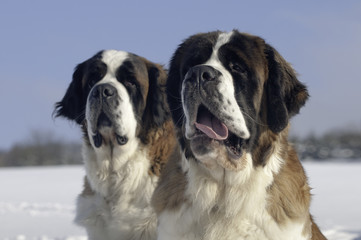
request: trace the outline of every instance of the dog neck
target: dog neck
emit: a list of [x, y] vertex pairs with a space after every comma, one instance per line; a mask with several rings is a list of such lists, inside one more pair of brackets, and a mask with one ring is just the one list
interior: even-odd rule
[[149, 176], [149, 171], [150, 163], [148, 159], [148, 150], [140, 143], [138, 139], [130, 139], [127, 148], [122, 150], [110, 147], [107, 147], [101, 150], [96, 151], [90, 146], [84, 143], [83, 148], [83, 157], [89, 183], [94, 192], [102, 196], [107, 202], [115, 204], [120, 201], [125, 202], [134, 200], [133, 194], [142, 193], [142, 198], [136, 198], [137, 200], [144, 202], [138, 204], [146, 206], [148, 204], [157, 181], [157, 176]]

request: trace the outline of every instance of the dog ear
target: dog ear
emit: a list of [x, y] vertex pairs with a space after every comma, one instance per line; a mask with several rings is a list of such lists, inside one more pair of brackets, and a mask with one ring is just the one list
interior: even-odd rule
[[267, 97], [267, 122], [269, 127], [273, 132], [278, 133], [284, 129], [288, 124], [290, 118], [298, 113], [300, 109], [305, 103], [309, 96], [306, 86], [304, 85], [298, 80], [295, 72], [291, 66], [274, 48], [269, 45], [266, 45], [265, 53], [268, 61], [268, 77], [265, 89]]
[[149, 87], [147, 99], [147, 109], [146, 111], [150, 112], [150, 116], [153, 120], [154, 125], [158, 127], [162, 126], [169, 118], [170, 116], [168, 105], [166, 99], [166, 84], [167, 74], [165, 70], [159, 65], [153, 64], [149, 64], [148, 69]]
[[67, 118], [76, 122], [81, 125], [85, 117], [85, 111], [86, 97], [83, 96], [84, 94], [82, 83], [85, 65], [87, 63], [83, 62], [76, 67], [73, 74], [72, 81], [69, 86], [62, 100], [56, 103], [54, 113], [55, 117], [59, 117], [59, 116]]

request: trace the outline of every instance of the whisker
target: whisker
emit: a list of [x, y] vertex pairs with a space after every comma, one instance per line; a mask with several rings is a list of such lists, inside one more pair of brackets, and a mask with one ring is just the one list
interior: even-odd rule
[[167, 90], [166, 93], [167, 91], [167, 95], [177, 100], [181, 100], [181, 98], [182, 97], [176, 96], [172, 94]]
[[74, 120], [77, 121], [81, 119], [85, 118], [85, 109], [83, 110], [76, 116]]
[[182, 105], [178, 105], [180, 106], [174, 109], [170, 109], [171, 113], [172, 112], [182, 109]]
[[244, 111], [242, 111], [242, 114], [253, 122], [260, 126], [268, 126], [266, 124], [262, 123], [255, 119], [246, 112]]
[[185, 116], [184, 113], [183, 113], [180, 118], [179, 118], [175, 124], [176, 125], [177, 125], [184, 120]]

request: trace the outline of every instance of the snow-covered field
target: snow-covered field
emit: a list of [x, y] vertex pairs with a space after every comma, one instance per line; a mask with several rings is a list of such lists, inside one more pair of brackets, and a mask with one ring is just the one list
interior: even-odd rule
[[[47, 240], [51, 239], [64, 240], [86, 240], [85, 231], [72, 223], [75, 210], [75, 200], [77, 195], [81, 190], [84, 171], [81, 166], [62, 166], [59, 167], [0, 168], [0, 239], [35, 240]], [[315, 219], [328, 239], [341, 240], [361, 240], [361, 163], [344, 163], [334, 162], [324, 163], [306, 162], [304, 165], [312, 187], [313, 199], [311, 211]]]

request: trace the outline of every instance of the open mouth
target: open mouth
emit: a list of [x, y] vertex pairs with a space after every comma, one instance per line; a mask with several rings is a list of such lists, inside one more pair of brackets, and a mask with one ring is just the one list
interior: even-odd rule
[[116, 133], [114, 129], [115, 127], [113, 123], [107, 115], [103, 112], [102, 111], [99, 115], [96, 126], [97, 126], [95, 135], [92, 136], [95, 147], [100, 148], [103, 144], [107, 144], [111, 142], [117, 142], [119, 146], [120, 145], [125, 145], [128, 141], [128, 140], [127, 136], [122, 136]]
[[222, 142], [226, 147], [228, 151], [233, 158], [239, 158], [242, 154], [242, 146], [243, 140], [232, 133], [224, 123], [210, 112], [204, 105], [200, 105], [198, 109], [197, 115], [197, 119], [195, 123], [195, 126], [197, 130], [197, 135], [200, 136], [207, 137], [215, 141]]
[[110, 127], [112, 126], [112, 122], [107, 115], [103, 112], [102, 111], [99, 115], [97, 123], [97, 127], [98, 129], [102, 127]]
[[210, 138], [217, 140], [223, 140], [227, 139], [228, 135], [228, 130], [227, 126], [211, 113], [207, 108], [202, 105], [201, 105], [198, 110], [197, 119], [195, 126], [197, 129], [205, 134]]

